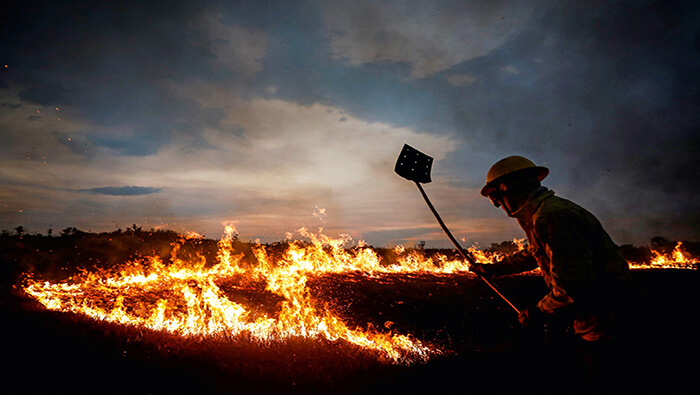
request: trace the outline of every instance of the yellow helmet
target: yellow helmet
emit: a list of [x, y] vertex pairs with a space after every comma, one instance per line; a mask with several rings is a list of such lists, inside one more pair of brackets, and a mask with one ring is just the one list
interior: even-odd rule
[[485, 186], [481, 190], [481, 196], [489, 196], [496, 188], [504, 176], [519, 173], [523, 176], [535, 176], [540, 182], [548, 175], [549, 169], [545, 167], [537, 166], [530, 160], [521, 156], [509, 156], [495, 163], [489, 170], [487, 174]]

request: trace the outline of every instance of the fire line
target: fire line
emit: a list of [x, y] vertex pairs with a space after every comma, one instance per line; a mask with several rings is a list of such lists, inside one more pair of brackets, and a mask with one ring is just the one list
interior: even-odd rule
[[[371, 247], [343, 248], [349, 241], [349, 236], [336, 239], [302, 229], [297, 231], [311, 243], [291, 242], [282, 256], [276, 258], [262, 245], [256, 245], [253, 250], [257, 263], [252, 264], [234, 251], [233, 242], [236, 230], [229, 222], [218, 245], [217, 263], [208, 266], [205, 258], [201, 255], [195, 261], [178, 259], [177, 254], [179, 244], [174, 245], [171, 264], [166, 264], [158, 257], [127, 263], [116, 268], [84, 273], [61, 282], [55, 282], [27, 279], [24, 291], [50, 310], [82, 314], [98, 320], [168, 332], [183, 336], [226, 337], [245, 335], [263, 344], [298, 337], [344, 341], [375, 352], [393, 362], [407, 364], [426, 360], [442, 351], [409, 335], [351, 328], [311, 295], [307, 283], [311, 276], [355, 272], [370, 276], [395, 273], [470, 274], [467, 262], [449, 259], [441, 255], [429, 258], [417, 253], [401, 254], [396, 264], [380, 264], [380, 258]], [[221, 286], [223, 282], [244, 288], [262, 286], [281, 300], [276, 314], [231, 301]], [[632, 267], [676, 267], [697, 268], [697, 261], [684, 257], [679, 244], [670, 259], [656, 252], [656, 258], [648, 265], [633, 264]], [[469, 249], [478, 262], [488, 264], [502, 258], [497, 254], [487, 254], [473, 247]], [[404, 252], [399, 245], [397, 252]]]

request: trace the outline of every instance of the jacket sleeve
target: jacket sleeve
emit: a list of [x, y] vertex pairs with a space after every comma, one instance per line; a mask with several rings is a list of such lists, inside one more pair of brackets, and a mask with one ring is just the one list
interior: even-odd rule
[[551, 291], [541, 300], [537, 303], [537, 307], [544, 312], [550, 313], [575, 303], [585, 303], [586, 292], [594, 277], [593, 270], [593, 253], [587, 245], [587, 227], [584, 219], [571, 212], [564, 211], [557, 214], [539, 219], [535, 227], [535, 231], [540, 242], [547, 257], [548, 268], [542, 268], [549, 274], [546, 279]]
[[523, 249], [507, 257], [499, 262], [492, 265], [484, 265], [484, 268], [487, 273], [493, 276], [498, 276], [519, 273], [532, 270], [538, 267], [537, 262], [535, 258], [528, 249]]

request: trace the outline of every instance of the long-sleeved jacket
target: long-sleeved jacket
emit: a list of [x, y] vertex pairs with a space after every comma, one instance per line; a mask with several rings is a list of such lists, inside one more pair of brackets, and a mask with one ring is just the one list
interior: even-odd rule
[[521, 272], [539, 267], [550, 292], [537, 303], [537, 308], [546, 313], [551, 313], [570, 305], [575, 306], [576, 316], [574, 327], [577, 332], [586, 331], [581, 326], [591, 326], [590, 321], [622, 281], [629, 279], [629, 267], [618, 248], [593, 214], [571, 201], [555, 196], [553, 191], [541, 187], [529, 196], [526, 203], [512, 214], [518, 221], [528, 238], [529, 247], [509, 257], [493, 267], [493, 274], [503, 274]]

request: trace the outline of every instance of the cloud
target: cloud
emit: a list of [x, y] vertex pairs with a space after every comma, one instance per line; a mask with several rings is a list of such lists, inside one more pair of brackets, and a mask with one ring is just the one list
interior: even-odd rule
[[87, 151], [87, 147], [76, 147], [77, 137], [80, 131], [89, 127], [89, 123], [79, 116], [79, 110], [73, 106], [47, 108], [41, 105], [24, 102], [18, 97], [21, 88], [15, 86], [0, 91], [0, 100], [9, 105], [0, 107], [0, 153], [4, 160], [23, 167], [30, 161], [44, 162], [53, 164], [58, 163], [81, 161], [80, 156]]
[[[318, 226], [313, 207], [326, 209], [324, 227], [329, 231], [372, 236], [380, 245], [390, 238], [423, 237], [445, 241], [414, 185], [393, 174], [393, 164], [403, 143], [408, 143], [436, 158], [428, 193], [457, 238], [499, 241], [523, 235], [518, 226], [477, 194], [489, 166], [502, 157], [518, 153], [552, 169], [546, 184], [595, 212], [618, 241], [640, 243], [657, 233], [670, 238], [698, 236], [699, 180], [692, 164], [699, 147], [697, 66], [699, 62], [698, 2], [601, 2], [594, 7], [582, 2], [432, 1], [301, 2], [173, 2], [128, 0], [117, 3], [91, 2], [14, 2], [5, 10], [4, 39], [0, 54], [7, 66], [0, 70], [0, 181], [3, 185], [0, 223], [28, 228], [60, 217], [63, 225], [104, 229], [116, 221], [190, 226], [200, 233], [219, 235], [223, 219], [239, 219], [242, 235], [269, 240], [299, 226]], [[105, 194], [94, 186], [112, 185], [116, 194]], [[402, 233], [402, 229], [425, 229], [418, 234]]]
[[34, 87], [24, 90], [18, 94], [18, 97], [23, 100], [34, 104], [45, 105], [43, 106], [59, 103], [65, 104], [69, 103], [70, 99], [66, 97], [68, 92], [61, 86], [56, 84], [54, 85], [47, 85], [39, 87]]
[[127, 186], [117, 187], [111, 186], [109, 187], [100, 187], [85, 189], [81, 189], [80, 192], [85, 192], [105, 195], [120, 196], [132, 196], [147, 195], [157, 193], [162, 191], [162, 188], [147, 187], [133, 186]]
[[156, 183], [168, 189], [168, 194], [160, 194], [159, 200], [169, 200], [177, 216], [192, 210], [186, 207], [207, 206], [198, 221], [208, 221], [216, 229], [197, 230], [209, 234], [219, 231], [220, 225], [216, 220], [226, 218], [240, 220], [242, 237], [266, 238], [265, 229], [281, 234], [304, 225], [314, 227], [319, 221], [311, 221], [315, 206], [327, 210], [324, 227], [330, 232], [352, 233], [359, 238], [365, 230], [396, 220], [396, 214], [411, 212], [392, 198], [407, 186], [393, 171], [394, 162], [404, 142], [410, 142], [428, 151], [438, 160], [454, 148], [448, 136], [435, 136], [383, 123], [364, 121], [337, 107], [319, 104], [308, 106], [277, 99], [245, 99], [217, 86], [201, 81], [172, 88], [183, 94], [185, 92], [203, 108], [218, 108], [223, 116], [218, 123], [205, 128], [201, 133], [206, 146], [191, 148], [188, 135], [179, 135], [155, 154], [135, 160], [121, 159], [111, 166], [110, 172], [129, 182], [148, 185]]
[[516, 67], [512, 65], [508, 65], [506, 66], [501, 68], [501, 72], [502, 71], [506, 73], [517, 75], [520, 74], [520, 70]]
[[[455, 158], [455, 165], [482, 162], [484, 171], [493, 162], [508, 155], [521, 154], [550, 167], [552, 174], [546, 181], [564, 197], [572, 197], [598, 215], [620, 242], [639, 242], [656, 234], [678, 237], [700, 234], [700, 227], [688, 219], [700, 210], [697, 196], [700, 191], [700, 178], [691, 176], [689, 165], [700, 145], [697, 135], [700, 125], [698, 118], [698, 79], [696, 71], [700, 55], [694, 44], [700, 34], [697, 27], [698, 4], [690, 2], [660, 3], [656, 2], [606, 3], [590, 8], [576, 2], [563, 2], [538, 9], [528, 27], [503, 46], [480, 58], [471, 59], [453, 67], [449, 72], [472, 74], [479, 79], [449, 100], [454, 125], [466, 148], [479, 153], [474, 157]], [[477, 178], [464, 184], [477, 187]], [[492, 159], [483, 163], [484, 153]]]
[[[94, 126], [86, 138], [91, 145], [107, 148], [124, 156], [142, 156], [152, 154], [169, 141], [178, 128], [196, 128], [200, 119], [204, 122], [212, 115], [197, 107], [186, 97], [176, 95], [167, 88], [172, 81], [199, 79], [211, 80], [230, 89], [248, 89], [252, 77], [262, 69], [267, 43], [266, 33], [252, 27], [243, 27], [225, 20], [226, 7], [203, 7], [195, 2], [182, 2], [167, 4], [157, 1], [132, 2], [127, 0], [116, 5], [97, 2], [48, 2], [40, 7], [16, 5], [7, 10], [10, 24], [2, 27], [13, 33], [0, 53], [9, 67], [0, 79], [11, 78], [21, 102], [48, 107], [74, 107], [82, 111], [82, 120]], [[24, 15], [33, 15], [37, 20], [27, 20]]]
[[523, 30], [531, 12], [531, 8], [524, 6], [525, 2], [491, 1], [487, 2], [419, 1], [377, 1], [347, 2], [331, 1], [323, 3], [323, 20], [331, 38], [331, 48], [335, 57], [348, 59], [351, 64], [405, 62], [411, 64], [411, 77], [424, 78], [467, 60], [482, 56], [499, 47], [513, 35]]
[[445, 77], [451, 85], [459, 87], [469, 85], [475, 82], [477, 79], [475, 76], [467, 74], [454, 74], [450, 75], [446, 75]]
[[251, 75], [261, 71], [263, 66], [262, 59], [266, 53], [267, 39], [265, 32], [255, 29], [224, 23], [224, 14], [214, 11], [205, 11], [192, 23], [195, 28], [203, 30], [208, 42], [206, 44], [214, 57], [212, 61], [216, 67], [222, 67], [231, 73], [236, 74]]
[[[407, 206], [412, 200], [395, 199], [408, 186], [392, 170], [400, 149], [405, 141], [420, 147], [439, 160], [454, 148], [450, 136], [435, 136], [388, 123], [367, 121], [337, 106], [323, 104], [303, 105], [287, 100], [242, 97], [224, 85], [202, 79], [186, 81], [171, 81], [160, 86], [171, 97], [187, 99], [196, 116], [185, 120], [163, 140], [151, 145], [145, 139], [159, 137], [159, 132], [140, 133], [133, 123], [102, 125], [85, 120], [76, 106], [60, 107], [61, 121], [56, 120], [56, 109], [49, 112], [39, 105], [26, 103], [2, 108], [2, 123], [16, 132], [8, 137], [7, 152], [17, 155], [13, 162], [4, 156], [0, 179], [17, 184], [10, 192], [17, 197], [32, 195], [32, 199], [6, 199], [11, 203], [2, 216], [9, 222], [19, 223], [31, 212], [34, 226], [77, 226], [83, 229], [103, 229], [142, 221], [214, 235], [221, 233], [221, 220], [230, 219], [240, 220], [241, 237], [271, 241], [302, 226], [315, 227], [320, 223], [314, 216], [314, 208], [326, 210], [323, 226], [331, 234], [347, 233], [359, 240], [369, 230], [393, 224], [400, 217], [409, 221], [415, 214]], [[21, 153], [30, 151], [41, 146], [40, 158], [28, 160]], [[43, 116], [36, 123], [27, 121], [26, 114], [35, 113], [37, 108]], [[134, 150], [148, 148], [147, 152], [136, 155], [126, 155]], [[408, 184], [409, 196], [416, 197]]]

